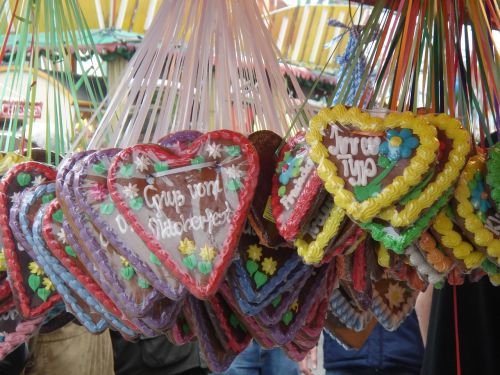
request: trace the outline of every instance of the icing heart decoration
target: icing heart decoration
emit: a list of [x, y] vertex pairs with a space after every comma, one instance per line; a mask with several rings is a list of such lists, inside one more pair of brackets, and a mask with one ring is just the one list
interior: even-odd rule
[[198, 298], [204, 299], [215, 293], [233, 256], [255, 189], [259, 167], [257, 154], [246, 138], [235, 132], [222, 130], [208, 133], [197, 139], [190, 148], [177, 156], [158, 145], [138, 145], [125, 149], [116, 156], [108, 174], [108, 187], [113, 200], [120, 212], [130, 223], [136, 232], [169, 271], [175, 276]]
[[318, 176], [323, 180], [327, 191], [334, 195], [335, 204], [346, 211], [349, 216], [357, 222], [366, 223], [372, 219], [384, 209], [405, 196], [411, 188], [421, 182], [435, 161], [439, 145], [436, 128], [428, 124], [424, 120], [409, 113], [396, 113], [387, 115], [384, 119], [373, 117], [356, 108], [347, 109], [340, 104], [335, 107], [323, 110], [311, 120], [310, 127], [306, 137], [308, 143], [311, 147], [310, 157], [317, 165]]
[[273, 177], [272, 193], [271, 197], [272, 209], [272, 215], [276, 221], [276, 225], [280, 234], [288, 241], [293, 241], [298, 235], [303, 227], [312, 219], [311, 216], [323, 201], [325, 196], [322, 182], [316, 173], [314, 164], [309, 155], [309, 149], [305, 141], [305, 134], [302, 132], [296, 135], [287, 142], [280, 151], [277, 168]]
[[0, 183], [0, 223], [2, 230], [5, 255], [8, 266], [8, 271], [16, 304], [22, 317], [27, 319], [31, 319], [44, 314], [62, 298], [56, 293], [51, 280], [47, 276], [42, 269], [25, 250], [19, 247], [9, 226], [10, 209], [15, 201], [21, 197], [21, 192], [46, 181], [54, 180], [56, 176], [56, 170], [48, 165], [36, 162], [26, 162], [17, 165], [10, 169], [3, 177]]

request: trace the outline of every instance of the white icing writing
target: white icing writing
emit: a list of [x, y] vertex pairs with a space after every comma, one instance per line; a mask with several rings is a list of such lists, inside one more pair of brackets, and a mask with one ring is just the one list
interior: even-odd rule
[[318, 235], [322, 229], [325, 223], [328, 218], [330, 213], [333, 208], [333, 199], [329, 196], [319, 210], [315, 219], [311, 221], [311, 222], [307, 230], [307, 234], [311, 236], [313, 240], [317, 238]]
[[7, 312], [0, 315], [0, 320], [5, 320], [3, 321], [9, 320], [13, 320], [17, 318], [18, 314], [17, 310], [11, 310]]
[[183, 214], [180, 214], [177, 221], [171, 219], [158, 212], [156, 217], [150, 217], [148, 223], [148, 227], [158, 240], [174, 237], [178, 237], [185, 233], [192, 231], [202, 231], [206, 233], [212, 234], [215, 228], [230, 222], [233, 212], [230, 208], [227, 200], [225, 203], [226, 209], [220, 213], [207, 208], [206, 207], [204, 215], [195, 215], [185, 218]]
[[[377, 166], [372, 156], [378, 155], [380, 145], [381, 141], [380, 137], [350, 137], [342, 135], [343, 131], [338, 125], [331, 125], [330, 139], [334, 140], [334, 143], [328, 147], [328, 152], [342, 162], [343, 176], [347, 178], [349, 183], [353, 186], [361, 185], [366, 187], [369, 177], [374, 177], [377, 173]], [[367, 159], [357, 160], [353, 158], [361, 152]]]
[[492, 232], [497, 236], [500, 236], [500, 214], [498, 213], [497, 213], [493, 216], [489, 216], [487, 217], [485, 226], [488, 229]]
[[217, 199], [218, 194], [223, 191], [219, 184], [219, 180], [218, 180], [200, 182], [193, 185], [188, 184], [187, 187], [190, 193], [192, 199], [197, 199], [208, 196], [213, 196]]
[[298, 178], [293, 179], [293, 187], [288, 195], [281, 196], [280, 202], [286, 210], [290, 210], [303, 189], [303, 187], [310, 174], [314, 167], [314, 163], [310, 158], [306, 158], [306, 162], [305, 165], [301, 166], [300, 170], [300, 174]]
[[185, 203], [185, 198], [180, 190], [164, 191], [166, 190], [161, 191], [160, 194], [152, 194], [150, 198], [148, 192], [155, 192], [159, 190], [153, 185], [147, 185], [144, 189], [144, 200], [146, 204], [149, 208], [153, 208], [159, 211], [166, 207], [175, 207], [176, 212], [180, 214], [180, 209]]

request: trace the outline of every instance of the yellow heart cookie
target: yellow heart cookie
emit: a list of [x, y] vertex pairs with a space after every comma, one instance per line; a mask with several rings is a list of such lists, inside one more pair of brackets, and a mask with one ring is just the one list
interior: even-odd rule
[[324, 109], [311, 120], [306, 139], [311, 146], [310, 157], [318, 165], [317, 174], [325, 182], [325, 187], [334, 197], [336, 205], [345, 210], [350, 217], [359, 222], [366, 223], [403, 196], [414, 186], [418, 184], [433, 165], [439, 145], [436, 128], [421, 118], [416, 117], [409, 113], [392, 113], [382, 119], [373, 117], [357, 108], [346, 109], [342, 104], [332, 108]]

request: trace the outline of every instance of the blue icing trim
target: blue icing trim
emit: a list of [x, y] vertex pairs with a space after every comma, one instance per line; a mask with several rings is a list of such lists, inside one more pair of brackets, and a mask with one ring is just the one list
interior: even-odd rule
[[337, 288], [333, 293], [330, 299], [329, 306], [330, 304], [330, 311], [348, 328], [357, 331], [363, 330], [370, 319], [370, 315], [369, 311], [361, 313], [357, 311], [353, 308], [349, 302], [342, 294]]
[[[88, 330], [94, 333], [101, 332], [108, 327], [106, 321], [110, 322], [112, 325], [128, 336], [136, 336], [135, 332], [124, 324], [108, 311], [93, 297], [86, 290], [76, 279], [73, 275], [66, 270], [59, 262], [59, 260], [52, 256], [45, 246], [45, 242], [41, 236], [42, 230], [42, 222], [43, 216], [48, 207], [44, 206], [38, 213], [35, 219], [33, 227], [33, 237], [35, 244], [35, 251], [38, 256], [40, 262], [51, 279], [66, 303], [70, 306], [76, 316]], [[95, 324], [79, 305], [66, 285], [68, 285], [74, 291], [91, 307], [104, 318]]]
[[[243, 258], [240, 257], [234, 261], [232, 266], [235, 271], [237, 282], [240, 286], [244, 296], [250, 304], [254, 304], [269, 303], [268, 299], [274, 299], [276, 295], [275, 291], [277, 287], [286, 282], [287, 285], [291, 285], [295, 283], [296, 280], [304, 275], [308, 268], [306, 266], [300, 267], [302, 263], [300, 258], [295, 252], [278, 270], [274, 276], [269, 278], [267, 282], [257, 291], [253, 288], [253, 282], [251, 277], [248, 273], [243, 262]], [[270, 298], [271, 293], [273, 293], [274, 297]]]

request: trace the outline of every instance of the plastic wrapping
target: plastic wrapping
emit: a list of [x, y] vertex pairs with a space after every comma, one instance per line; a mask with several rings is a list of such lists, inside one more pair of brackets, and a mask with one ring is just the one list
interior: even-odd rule
[[[74, 294], [81, 298], [89, 308], [101, 315], [124, 336], [131, 338], [137, 336], [134, 325], [124, 319], [120, 311], [109, 297], [104, 293], [100, 287], [88, 274], [85, 269], [81, 264], [72, 248], [67, 242], [66, 233], [62, 227], [62, 222], [64, 218], [61, 207], [60, 202], [57, 200], [50, 203], [44, 211], [41, 221], [41, 228], [43, 240], [47, 246], [44, 258], [49, 266], [54, 272], [72, 290], [62, 291], [63, 298]], [[83, 311], [87, 311], [85, 305], [80, 305]], [[38, 251], [42, 250], [42, 246], [37, 246]], [[55, 281], [58, 285], [62, 285], [62, 282]], [[79, 301], [76, 297], [74, 302], [78, 303]], [[41, 230], [37, 226], [37, 231]], [[91, 315], [91, 310], [87, 312]]]
[[[98, 237], [99, 243], [102, 247], [95, 254], [100, 264], [99, 269], [104, 267], [107, 273], [118, 274], [114, 282], [121, 285], [113, 289], [118, 290], [117, 294], [122, 296], [128, 288], [137, 289], [138, 285], [146, 286], [148, 284], [168, 298], [177, 300], [185, 296], [185, 290], [179, 282], [161, 264], [145, 243], [130, 226], [126, 219], [118, 212], [109, 194], [107, 186], [107, 173], [115, 155], [121, 150], [117, 149], [110, 149], [96, 152], [84, 159], [79, 173], [75, 176], [74, 191], [76, 199], [76, 205], [82, 209], [99, 233]], [[130, 266], [124, 266], [124, 257]], [[123, 303], [127, 304], [128, 298], [123, 298]], [[144, 278], [139, 279], [138, 274], [142, 274]], [[135, 310], [141, 310], [141, 306], [137, 306]], [[126, 275], [130, 280], [123, 279]], [[130, 271], [131, 276], [125, 272]], [[138, 304], [134, 300], [132, 304]]]
[[204, 299], [214, 294], [233, 256], [255, 188], [259, 167], [257, 154], [248, 140], [238, 133], [223, 130], [205, 134], [196, 140], [191, 147], [178, 156], [159, 146], [153, 145], [137, 145], [124, 150], [116, 156], [108, 174], [108, 186], [115, 206], [165, 267], [183, 283], [194, 296]]
[[279, 154], [277, 167], [272, 182], [272, 213], [280, 234], [288, 241], [293, 241], [314, 216], [315, 212], [322, 203], [326, 195], [321, 179], [316, 175], [316, 167], [309, 156], [309, 148], [305, 141], [305, 133], [298, 133], [283, 146]]
[[56, 176], [56, 171], [53, 167], [37, 162], [27, 162], [16, 165], [5, 174], [0, 183], [0, 223], [2, 227], [5, 256], [8, 266], [8, 273], [16, 305], [22, 317], [28, 319], [43, 315], [56, 303], [60, 301], [60, 296], [53, 292], [52, 283], [45, 275], [42, 268], [36, 263], [26, 251], [18, 247], [18, 243], [15, 239], [9, 225], [10, 210], [14, 201], [21, 198], [22, 191], [48, 180], [54, 180]]

